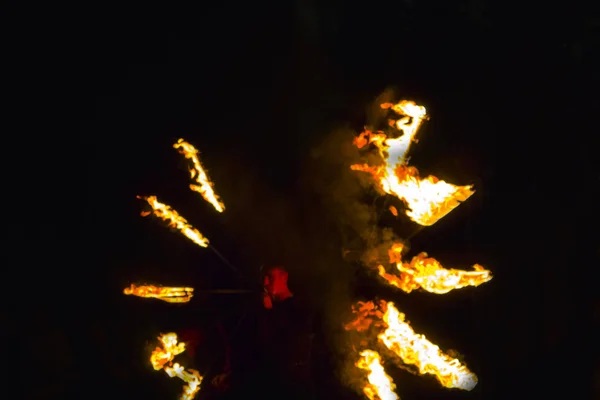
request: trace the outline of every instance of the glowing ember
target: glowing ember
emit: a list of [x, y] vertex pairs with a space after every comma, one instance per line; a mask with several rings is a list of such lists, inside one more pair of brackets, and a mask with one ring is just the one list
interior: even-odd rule
[[420, 178], [417, 168], [407, 166], [407, 153], [426, 114], [425, 108], [408, 101], [403, 101], [395, 105], [388, 103], [383, 104], [381, 108], [391, 108], [397, 113], [406, 116], [392, 124], [402, 132], [402, 136], [395, 138], [389, 138], [382, 132], [374, 133], [368, 130], [363, 131], [353, 142], [359, 149], [369, 144], [375, 145], [384, 165], [373, 166], [369, 165], [352, 165], [351, 169], [369, 173], [373, 176], [379, 188], [386, 193], [393, 195], [404, 201], [408, 208], [406, 213], [412, 220], [421, 225], [428, 226], [432, 225], [447, 214], [473, 194], [472, 186], [456, 186], [432, 176], [425, 178]]
[[[383, 312], [379, 309], [385, 309], [385, 302], [382, 301], [379, 308], [371, 301], [365, 302], [358, 301], [352, 308], [356, 318], [345, 326], [345, 330], [355, 330], [359, 332], [368, 330], [373, 326], [380, 327], [384, 325], [383, 320]], [[370, 318], [375, 317], [377, 318]]]
[[171, 366], [171, 363], [175, 356], [185, 351], [185, 343], [177, 343], [177, 335], [174, 333], [162, 334], [158, 339], [162, 342], [163, 348], [157, 347], [152, 353], [150, 359], [152, 365], [155, 370], [164, 369], [167, 374], [171, 377], [177, 376], [188, 384], [184, 388], [184, 392], [180, 398], [182, 400], [192, 400], [196, 394], [200, 389], [200, 385], [203, 378], [196, 370], [190, 369], [186, 371], [180, 364], [176, 363]]
[[439, 347], [428, 341], [424, 335], [416, 334], [405, 319], [405, 315], [399, 312], [392, 302], [388, 302], [386, 311], [384, 315], [384, 320], [388, 328], [382, 333], [378, 337], [388, 348], [401, 358], [404, 363], [416, 366], [421, 374], [433, 374], [444, 387], [455, 388], [470, 391], [477, 385], [477, 377], [457, 360], [442, 352]]
[[403, 249], [403, 244], [397, 243], [392, 246], [390, 253], [390, 263], [396, 263], [397, 268], [400, 273], [399, 276], [388, 274], [382, 265], [378, 266], [379, 273], [388, 283], [408, 293], [416, 289], [421, 288], [431, 293], [442, 294], [446, 293], [454, 289], [458, 289], [470, 286], [478, 286], [483, 283], [490, 281], [492, 278], [491, 272], [476, 263], [473, 267], [475, 271], [467, 271], [452, 269], [445, 269], [435, 258], [428, 258], [427, 253], [423, 252], [413, 258], [410, 263], [403, 263], [401, 259], [401, 253]]
[[188, 159], [191, 161], [192, 165], [189, 170], [191, 178], [195, 180], [198, 184], [190, 184], [190, 189], [201, 194], [206, 201], [213, 205], [218, 212], [223, 212], [225, 208], [224, 204], [219, 200], [213, 189], [213, 184], [209, 179], [198, 157], [198, 150], [192, 145], [180, 138], [177, 143], [173, 147], [175, 148]]
[[150, 285], [144, 285], [138, 286], [132, 283], [129, 287], [124, 289], [124, 294], [129, 295], [133, 295], [145, 298], [155, 298], [166, 302], [175, 303], [185, 303], [190, 301], [193, 296], [194, 289], [190, 287], [166, 287]]
[[[149, 196], [143, 198], [150, 204], [155, 215], [168, 222], [170, 226], [180, 231], [184, 235], [198, 245], [202, 247], [207, 247], [209, 242], [202, 234], [187, 222], [187, 220], [180, 216], [177, 212], [167, 205], [159, 202], [155, 196]], [[142, 212], [141, 215], [144, 216], [150, 215], [150, 212]], [[137, 196], [139, 198], [143, 197]]]
[[365, 350], [361, 352], [361, 359], [356, 364], [357, 368], [368, 370], [369, 372], [368, 378], [369, 384], [366, 385], [363, 390], [365, 394], [370, 400], [374, 400], [378, 399], [383, 400], [396, 400], [400, 398], [393, 392], [396, 387], [392, 380], [386, 373], [380, 361], [380, 357], [377, 352], [370, 350]]

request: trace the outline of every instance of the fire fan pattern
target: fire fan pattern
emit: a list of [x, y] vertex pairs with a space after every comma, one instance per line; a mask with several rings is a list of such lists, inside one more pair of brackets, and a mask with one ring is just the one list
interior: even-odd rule
[[[402, 118], [389, 120], [389, 125], [399, 136], [393, 137], [381, 131], [366, 130], [354, 139], [354, 146], [364, 150], [375, 150], [376, 165], [366, 164], [352, 165], [351, 169], [369, 174], [381, 195], [393, 195], [405, 204], [405, 214], [413, 221], [422, 226], [432, 226], [473, 194], [472, 186], [459, 186], [440, 180], [434, 176], [420, 178], [417, 168], [408, 165], [408, 152], [420, 127], [427, 117], [425, 108], [407, 100], [395, 104], [387, 103], [380, 105], [384, 109], [390, 109]], [[441, 350], [423, 335], [415, 333], [403, 314], [396, 307], [394, 302], [380, 301], [357, 302], [353, 309], [356, 318], [344, 327], [365, 334], [376, 329], [378, 342], [399, 358], [403, 364], [413, 366], [414, 373], [434, 375], [443, 387], [470, 390], [476, 386], [477, 378], [462, 362]], [[397, 269], [397, 274], [388, 272], [385, 265], [377, 265], [378, 276], [385, 282], [408, 293], [418, 288], [438, 295], [469, 286], [477, 286], [492, 279], [491, 272], [476, 263], [471, 271], [445, 268], [435, 259], [422, 252], [408, 261], [402, 261], [403, 243], [397, 242], [389, 247], [389, 263]], [[150, 357], [150, 362], [155, 370], [163, 370], [171, 377], [176, 376], [186, 382], [181, 400], [192, 400], [199, 390], [203, 377], [196, 371], [172, 362], [175, 356], [185, 351], [185, 343], [178, 341], [175, 332], [158, 336], [161, 346], [156, 348]], [[368, 372], [362, 392], [370, 399], [393, 400], [400, 398], [394, 391], [396, 386], [384, 369], [381, 355], [374, 350], [364, 348], [358, 352], [357, 368]], [[181, 138], [174, 146], [190, 163], [191, 190], [197, 192], [220, 213], [226, 208], [217, 195], [198, 157], [198, 150]], [[158, 201], [156, 196], [143, 197], [153, 211], [142, 212], [142, 216], [153, 214], [163, 220], [200, 247], [209, 248], [209, 240], [171, 207]], [[124, 290], [124, 294], [147, 298], [153, 298], [172, 303], [187, 303], [192, 299], [194, 289], [190, 287], [169, 287], [133, 284]], [[287, 277], [286, 273], [283, 279], [265, 281], [265, 287], [280, 297], [291, 297], [286, 285]], [[394, 216], [400, 215], [394, 206], [388, 208]], [[280, 286], [275, 287], [277, 282], [282, 282]]]

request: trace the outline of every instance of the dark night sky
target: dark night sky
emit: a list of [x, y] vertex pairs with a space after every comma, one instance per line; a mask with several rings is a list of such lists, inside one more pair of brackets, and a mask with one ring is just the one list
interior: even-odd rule
[[[434, 380], [393, 373], [402, 399], [439, 398], [481, 399], [569, 394], [571, 398], [591, 398], [598, 351], [584, 346], [597, 334], [599, 300], [589, 275], [598, 255], [595, 206], [599, 174], [592, 138], [598, 109], [599, 13], [573, 2], [558, 8], [480, 1], [434, 2], [399, 1], [360, 6], [335, 0], [185, 7], [99, 2], [18, 10], [12, 20], [6, 53], [10, 65], [9, 92], [15, 109], [6, 166], [11, 204], [3, 241], [9, 250], [6, 266], [18, 274], [5, 283], [18, 286], [6, 316], [9, 337], [20, 343], [9, 351], [21, 363], [13, 385], [31, 399], [83, 398], [83, 385], [94, 384], [92, 397], [128, 395], [142, 386], [145, 398], [177, 396], [177, 387], [148, 369], [142, 347], [158, 333], [221, 315], [232, 326], [244, 312], [244, 298], [197, 297], [185, 309], [123, 297], [119, 291], [133, 280], [210, 287], [240, 287], [214, 253], [194, 246], [153, 219], [141, 219], [137, 194], [155, 194], [195, 224], [233, 264], [254, 280], [260, 263], [283, 263], [290, 268], [290, 285], [326, 315], [357, 293], [376, 292], [402, 306], [413, 326], [443, 348], [458, 348], [481, 382], [471, 393], [443, 390]], [[455, 183], [476, 185], [476, 194], [435, 226], [420, 231], [411, 242], [413, 252], [425, 251], [442, 262], [459, 268], [480, 262], [496, 276], [490, 283], [441, 296], [373, 289], [374, 281], [357, 291], [351, 266], [331, 261], [342, 240], [334, 227], [345, 211], [329, 209], [345, 194], [328, 194], [340, 154], [325, 160], [310, 156], [341, 129], [359, 131], [367, 121], [367, 110], [380, 94], [393, 88], [396, 101], [406, 97], [426, 106], [430, 116], [412, 153], [412, 161], [421, 171]], [[186, 165], [171, 146], [181, 136], [195, 144], [228, 210], [220, 216], [188, 189]], [[328, 385], [322, 396], [341, 396]], [[36, 370], [35, 383], [26, 375]]]

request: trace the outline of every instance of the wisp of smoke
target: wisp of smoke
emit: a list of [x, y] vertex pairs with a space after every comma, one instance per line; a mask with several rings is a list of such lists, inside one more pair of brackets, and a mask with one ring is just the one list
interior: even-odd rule
[[[223, 167], [227, 176], [235, 176], [235, 180], [219, 182], [221, 192], [228, 205], [228, 211], [225, 216], [242, 258], [256, 264], [248, 266], [252, 276], [258, 275], [260, 262], [267, 265], [282, 264], [289, 271], [289, 287], [297, 299], [303, 299], [315, 313], [319, 314], [329, 343], [336, 353], [340, 376], [344, 380], [355, 380], [357, 375], [346, 369], [352, 339], [343, 328], [351, 313], [353, 286], [357, 268], [368, 260], [387, 260], [390, 243], [398, 240], [391, 229], [383, 230], [378, 226], [378, 216], [374, 201], [379, 195], [374, 192], [371, 178], [366, 174], [359, 174], [351, 170], [350, 165], [362, 162], [358, 150], [353, 144], [353, 139], [359, 132], [346, 128], [340, 128], [325, 136], [320, 144], [313, 148], [297, 180], [290, 176], [290, 185], [286, 188], [276, 188], [262, 177], [261, 171], [251, 169], [255, 160], [239, 158], [240, 154], [224, 156]], [[367, 111], [369, 124], [377, 125], [386, 117], [378, 104], [391, 100], [394, 93], [386, 90]]]

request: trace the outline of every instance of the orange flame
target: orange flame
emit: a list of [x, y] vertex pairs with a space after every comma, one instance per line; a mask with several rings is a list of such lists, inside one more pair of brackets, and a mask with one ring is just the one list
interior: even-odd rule
[[[381, 301], [380, 307], [377, 307], [372, 301], [364, 302], [359, 301], [352, 308], [356, 318], [345, 326], [345, 330], [355, 330], [359, 332], [368, 330], [373, 326], [379, 327], [383, 325], [383, 317], [384, 313], [380, 310], [385, 308], [385, 302]], [[370, 317], [377, 317], [375, 319]]]
[[354, 144], [360, 149], [370, 143], [376, 146], [384, 165], [372, 166], [367, 164], [361, 165], [352, 165], [351, 169], [370, 173], [374, 178], [382, 191], [395, 196], [404, 201], [408, 208], [405, 214], [415, 222], [424, 226], [430, 226], [446, 215], [473, 194], [472, 186], [457, 186], [438, 179], [434, 176], [420, 178], [417, 168], [407, 166], [407, 156], [410, 146], [414, 140], [418, 130], [426, 116], [426, 109], [410, 101], [402, 101], [398, 104], [384, 103], [381, 108], [391, 108], [397, 113], [405, 116], [394, 123], [395, 127], [403, 133], [398, 138], [389, 138], [382, 132], [374, 133], [368, 130], [363, 132], [354, 140]]
[[190, 287], [166, 287], [150, 285], [144, 285], [138, 286], [132, 283], [129, 287], [124, 289], [124, 295], [133, 295], [145, 298], [154, 298], [172, 303], [185, 303], [190, 301], [193, 296], [194, 289]]
[[[169, 222], [169, 226], [170, 226], [178, 230], [185, 236], [201, 247], [207, 247], [209, 242], [200, 232], [188, 223], [186, 219], [182, 217], [173, 209], [169, 206], [158, 201], [156, 196], [142, 197], [150, 204], [153, 209], [155, 215], [164, 220]], [[141, 215], [146, 216], [150, 214], [150, 212], [142, 212]], [[143, 198], [138, 195], [137, 198]]]
[[191, 178], [195, 180], [198, 184], [190, 184], [190, 189], [201, 194], [204, 199], [211, 204], [219, 212], [223, 212], [225, 208], [224, 204], [220, 201], [213, 188], [213, 184], [209, 179], [198, 157], [198, 150], [192, 145], [180, 138], [173, 146], [176, 149], [187, 159], [191, 161], [192, 165], [189, 170]]
[[163, 348], [157, 347], [152, 353], [150, 359], [152, 365], [155, 370], [159, 370], [172, 361], [176, 355], [183, 353], [185, 350], [185, 343], [178, 343], [176, 333], [167, 333], [157, 337], [162, 344]]
[[396, 387], [392, 380], [386, 373], [380, 361], [380, 357], [378, 353], [372, 350], [365, 350], [360, 353], [361, 357], [356, 364], [357, 367], [369, 371], [368, 379], [369, 383], [365, 386], [363, 390], [366, 396], [371, 400], [395, 400], [400, 399], [394, 391]]
[[167, 374], [171, 377], [177, 376], [188, 384], [184, 388], [184, 392], [179, 399], [183, 400], [192, 400], [199, 390], [203, 378], [196, 370], [190, 369], [187, 372], [181, 365], [177, 363], [170, 365], [175, 356], [185, 351], [185, 342], [178, 343], [176, 333], [162, 334], [158, 339], [162, 343], [163, 348], [158, 347], [151, 353], [150, 362], [155, 370], [164, 369]]
[[184, 391], [180, 398], [182, 400], [189, 400], [193, 399], [200, 389], [201, 381], [202, 383], [203, 378], [198, 371], [191, 369], [187, 371], [182, 366], [176, 363], [171, 367], [165, 367], [165, 372], [171, 377], [177, 376], [188, 384], [184, 386]]
[[388, 328], [382, 333], [378, 337], [388, 348], [401, 358], [404, 363], [416, 366], [421, 374], [433, 374], [444, 387], [455, 388], [470, 391], [477, 385], [477, 377], [457, 360], [444, 353], [423, 335], [415, 333], [408, 323], [404, 321], [405, 315], [397, 310], [392, 302], [388, 302], [386, 311], [384, 315], [384, 320]]
[[[374, 165], [351, 165], [352, 170], [367, 172], [373, 176], [380, 191], [396, 196], [407, 205], [406, 214], [415, 222], [424, 226], [432, 225], [450, 212], [474, 193], [471, 186], [455, 186], [432, 176], [420, 179], [418, 169], [408, 165], [408, 152], [420, 126], [426, 118], [426, 109], [410, 101], [403, 101], [397, 104], [387, 103], [380, 105], [385, 109], [389, 108], [404, 117], [396, 121], [390, 119], [389, 126], [399, 130], [403, 133], [397, 138], [389, 138], [385, 133], [366, 130], [354, 139], [353, 143], [359, 150], [372, 143], [377, 150], [381, 162]], [[348, 330], [355, 330], [368, 337], [377, 330], [377, 339], [399, 357], [404, 364], [416, 366], [419, 374], [433, 374], [444, 387], [471, 390], [477, 385], [477, 377], [455, 358], [443, 352], [423, 335], [415, 333], [403, 314], [398, 311], [392, 302], [381, 301], [377, 307], [374, 302], [360, 302], [352, 308], [356, 318], [344, 327]], [[392, 246], [389, 252], [390, 263], [395, 263], [399, 272], [398, 276], [387, 273], [384, 266], [378, 265], [379, 274], [389, 283], [407, 292], [420, 288], [433, 293], [441, 294], [467, 286], [477, 286], [492, 279], [491, 273], [479, 265], [474, 265], [474, 272], [443, 268], [440, 263], [423, 252], [408, 262], [402, 262], [403, 244], [397, 243]], [[398, 399], [393, 390], [395, 386], [381, 365], [379, 354], [371, 350], [365, 350], [359, 354], [363, 357], [355, 366], [370, 371], [369, 382], [362, 390], [369, 399]], [[388, 208], [394, 216], [398, 216], [398, 210], [392, 206]], [[364, 338], [360, 343], [363, 348], [370, 342]]]
[[476, 263], [473, 267], [475, 271], [468, 271], [452, 269], [445, 269], [435, 258], [428, 258], [427, 253], [423, 252], [413, 258], [410, 263], [403, 263], [401, 259], [401, 253], [403, 249], [403, 245], [399, 243], [395, 243], [390, 250], [390, 263], [396, 263], [397, 268], [400, 273], [399, 276], [388, 274], [382, 264], [378, 267], [379, 275], [392, 285], [408, 293], [416, 289], [421, 288], [429, 292], [439, 294], [445, 294], [452, 290], [463, 288], [469, 286], [478, 286], [483, 283], [490, 281], [492, 278], [491, 272]]
[[382, 331], [378, 335], [378, 340], [399, 357], [404, 364], [416, 366], [420, 374], [433, 374], [444, 387], [461, 389], [469, 391], [477, 385], [477, 377], [456, 359], [442, 352], [439, 347], [432, 343], [423, 335], [415, 333], [403, 314], [398, 311], [392, 302], [381, 301], [379, 308], [372, 302], [360, 303], [354, 310], [357, 315], [357, 319], [345, 327], [349, 330], [353, 329], [360, 331], [369, 326], [380, 326], [381, 310], [385, 310], [382, 319], [383, 324]]

